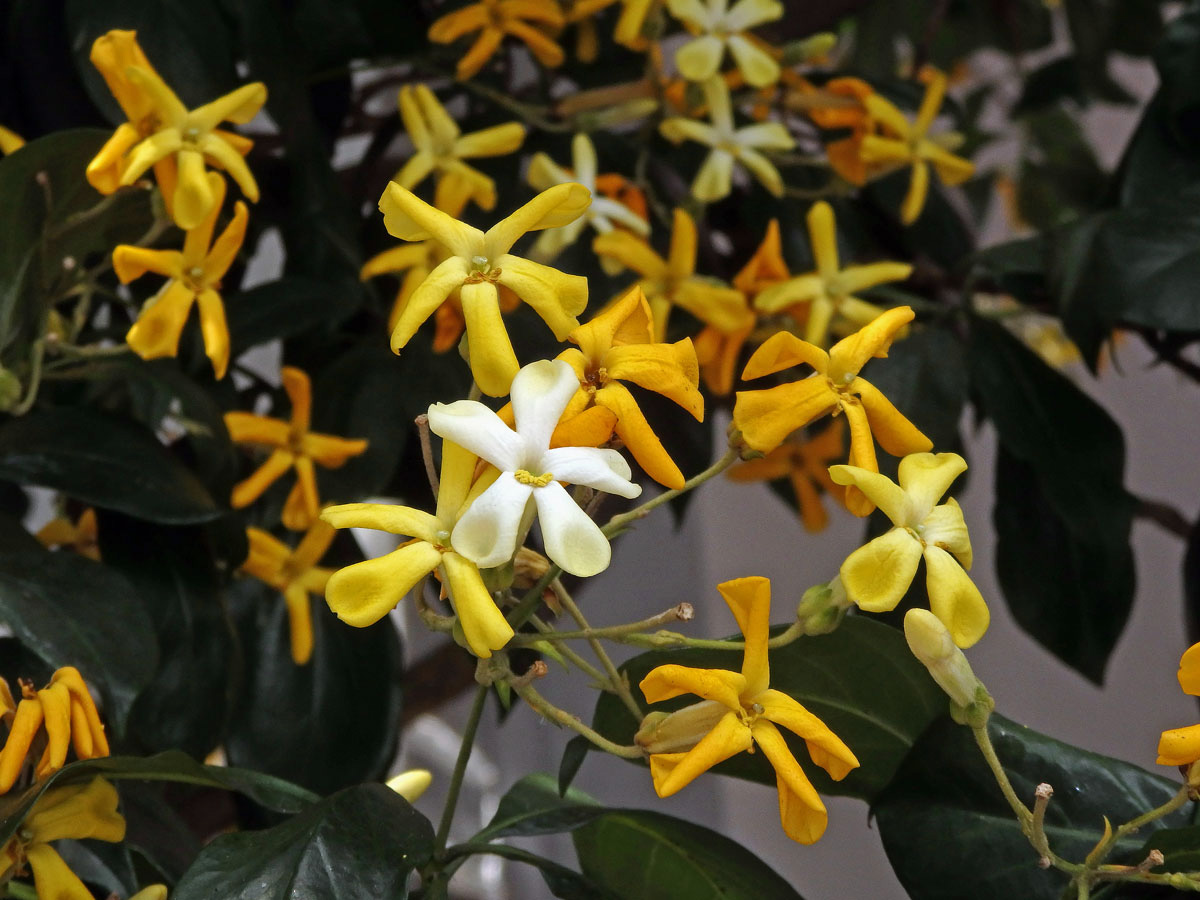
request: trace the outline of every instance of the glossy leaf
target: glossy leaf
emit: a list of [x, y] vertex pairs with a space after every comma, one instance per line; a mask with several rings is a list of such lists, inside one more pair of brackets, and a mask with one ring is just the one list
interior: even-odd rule
[[757, 900], [797, 900], [801, 896], [782, 878], [739, 843], [699, 825], [659, 813], [640, 810], [614, 810], [574, 832], [573, 838], [583, 873], [616, 897], [640, 900]]
[[472, 841], [491, 840], [502, 837], [560, 833], [575, 829], [604, 813], [605, 809], [592, 798], [578, 790], [568, 790], [564, 796], [560, 796], [554, 778], [546, 774], [534, 773], [521, 778], [502, 798], [496, 812], [487, 826], [474, 837]]
[[[824, 721], [853, 751], [862, 765], [837, 783], [811, 763], [802, 741], [784, 731], [794, 754], [821, 793], [871, 799], [891, 781], [894, 773], [924, 728], [946, 709], [945, 696], [911, 654], [900, 631], [861, 616], [851, 616], [833, 634], [804, 638], [770, 652], [771, 686], [791, 696]], [[741, 650], [684, 650], [653, 651], [634, 658], [622, 666], [640, 699], [636, 686], [653, 667], [669, 663], [702, 668], [740, 669]], [[602, 694], [597, 704], [593, 725], [608, 738], [628, 745], [639, 725], [613, 695]], [[761, 753], [740, 754], [716, 767], [712, 771], [775, 786], [775, 773]], [[670, 711], [696, 701], [695, 697], [685, 696], [645, 708]]]
[[235, 356], [246, 349], [283, 337], [290, 337], [321, 326], [331, 326], [353, 313], [363, 298], [361, 287], [355, 282], [322, 280], [296, 275], [287, 275], [226, 298], [227, 317]]
[[105, 720], [118, 735], [123, 734], [131, 705], [141, 689], [152, 679], [158, 657], [158, 647], [152, 624], [133, 585], [116, 570], [67, 551], [57, 553], [29, 547], [21, 551], [0, 553], [0, 619], [23, 645], [52, 667], [75, 666], [89, 684], [94, 684], [104, 696]]
[[223, 900], [344, 900], [348, 898], [406, 898], [409, 872], [425, 864], [433, 854], [434, 836], [431, 823], [394, 792], [380, 784], [362, 784], [336, 793], [279, 825], [265, 830], [223, 835], [207, 845], [171, 894], [175, 900], [210, 900], [218, 895]]
[[458, 845], [449, 849], [448, 854], [449, 858], [477, 855], [494, 855], [536, 867], [540, 872], [552, 896], [565, 900], [612, 900], [613, 894], [602, 890], [588, 878], [554, 861], [520, 848], [502, 844], [472, 842]]
[[[872, 809], [889, 860], [912, 900], [1013, 900], [1057, 900], [1067, 880], [1063, 873], [1038, 867], [1037, 856], [1020, 829], [968, 729], [945, 718], [933, 725], [916, 745], [889, 788], [875, 800]], [[1056, 789], [1046, 814], [1046, 832], [1053, 852], [1071, 861], [1082, 860], [1103, 834], [1103, 816], [1118, 824], [1165, 802], [1176, 792], [1177, 784], [1122, 761], [1108, 758], [1060, 742], [995, 715], [988, 726], [998, 756], [1019, 798], [1032, 805], [1035, 787], [1044, 781]], [[1114, 861], [1128, 864], [1142, 860], [1143, 836], [1130, 835], [1118, 843]], [[1187, 820], [1185, 811], [1164, 819], [1157, 827], [1181, 825]]]
[[59, 407], [40, 411], [0, 425], [0, 477], [25, 485], [48, 487], [90, 505], [115, 510], [149, 521], [164, 524], [183, 524], [210, 521], [223, 513], [199, 479], [148, 431], [128, 421], [84, 408]]

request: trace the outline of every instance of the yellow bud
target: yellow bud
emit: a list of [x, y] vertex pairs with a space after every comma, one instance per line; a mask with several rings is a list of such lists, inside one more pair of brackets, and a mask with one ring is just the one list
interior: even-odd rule
[[653, 712], [645, 717], [634, 739], [635, 743], [649, 754], [681, 752], [689, 751], [713, 730], [717, 723], [729, 711], [725, 706], [708, 700], [693, 704], [671, 713]]
[[910, 609], [904, 617], [904, 633], [909, 646], [914, 655], [928, 670], [933, 678], [955, 704], [961, 707], [969, 707], [978, 700], [977, 693], [980, 684], [962, 651], [958, 647], [949, 631], [937, 616], [925, 609]]
[[427, 790], [432, 781], [432, 775], [430, 771], [423, 769], [415, 769], [404, 772], [392, 777], [386, 782], [387, 786], [408, 801], [413, 802]]
[[166, 885], [162, 884], [154, 884], [146, 887], [131, 896], [128, 900], [167, 900], [168, 894], [168, 889]]

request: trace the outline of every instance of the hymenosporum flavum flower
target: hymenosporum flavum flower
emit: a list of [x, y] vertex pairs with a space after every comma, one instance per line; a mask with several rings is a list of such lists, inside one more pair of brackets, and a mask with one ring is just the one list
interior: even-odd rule
[[[1200, 757], [1200, 724], [1162, 732], [1158, 748], [1157, 764], [1191, 767]], [[1186, 693], [1193, 696], [1200, 696], [1200, 642], [1188, 648], [1181, 657], [1177, 676], [1181, 689]], [[1193, 780], [1189, 772], [1189, 784]]]
[[760, 748], [776, 772], [782, 826], [790, 838], [806, 845], [816, 842], [824, 832], [828, 818], [826, 808], [787, 745], [777, 725], [803, 737], [813, 761], [839, 781], [860, 764], [851, 750], [817, 717], [788, 695], [770, 688], [768, 649], [770, 621], [770, 581], [757, 575], [725, 582], [717, 586], [735, 617], [745, 639], [741, 673], [717, 669], [698, 669], [675, 664], [662, 665], [650, 671], [639, 685], [648, 702], [656, 703], [689, 693], [703, 698], [700, 702], [664, 716], [648, 717], [635, 740], [649, 753], [653, 783], [660, 798], [672, 795], [716, 764], [740, 752]]
[[435, 43], [448, 44], [469, 33], [479, 32], [473, 44], [457, 64], [456, 73], [458, 79], [465, 80], [477, 73], [497, 51], [506, 35], [512, 35], [524, 43], [539, 62], [548, 67], [555, 67], [562, 64], [565, 55], [557, 43], [542, 31], [540, 27], [561, 28], [566, 22], [556, 0], [480, 0], [442, 16], [430, 26], [428, 38]]
[[682, 21], [695, 36], [676, 50], [675, 60], [681, 74], [691, 81], [703, 82], [719, 73], [725, 50], [729, 50], [746, 83], [759, 88], [772, 84], [780, 78], [780, 67], [773, 57], [756, 42], [754, 37], [745, 33], [750, 29], [782, 17], [784, 12], [783, 4], [772, 0], [738, 0], [730, 6], [729, 0], [667, 0], [667, 6], [673, 16]]
[[462, 446], [501, 470], [496, 481], [474, 500], [455, 526], [450, 539], [455, 550], [481, 567], [499, 566], [512, 558], [530, 522], [535, 505], [547, 556], [565, 571], [582, 577], [596, 574], [608, 567], [612, 552], [605, 534], [565, 490], [562, 483], [576, 484], [630, 498], [640, 495], [641, 487], [631, 482], [629, 465], [616, 450], [585, 447], [549, 447], [552, 433], [579, 386], [577, 375], [566, 362], [542, 360], [525, 366], [513, 380], [511, 392], [515, 429], [511, 429], [491, 410], [479, 402], [464, 400], [431, 406], [428, 414], [431, 431]]
[[492, 397], [506, 394], [519, 366], [500, 315], [498, 285], [507, 286], [548, 324], [559, 341], [579, 324], [576, 317], [587, 305], [587, 278], [571, 275], [509, 253], [514, 243], [527, 232], [563, 226], [584, 214], [590, 202], [590, 192], [579, 184], [560, 184], [545, 191], [484, 232], [435, 209], [398, 184], [391, 183], [379, 202], [386, 228], [395, 237], [406, 241], [439, 240], [450, 253], [411, 294], [391, 334], [391, 348], [398, 353], [415, 334], [420, 326], [456, 289], [459, 293], [466, 324], [466, 336], [472, 373], [481, 390]]

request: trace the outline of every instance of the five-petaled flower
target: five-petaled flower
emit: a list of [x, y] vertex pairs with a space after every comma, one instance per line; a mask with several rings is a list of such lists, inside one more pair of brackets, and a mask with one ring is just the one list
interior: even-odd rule
[[234, 443], [259, 445], [271, 448], [271, 454], [258, 469], [233, 489], [231, 503], [234, 508], [243, 508], [255, 501], [273, 483], [291, 468], [295, 468], [297, 481], [286, 500], [282, 515], [282, 523], [291, 530], [305, 530], [319, 514], [320, 504], [315, 475], [315, 462], [329, 468], [340, 467], [350, 458], [367, 450], [367, 441], [314, 433], [309, 430], [311, 409], [311, 385], [308, 376], [296, 367], [284, 366], [281, 373], [283, 385], [293, 407], [290, 422], [239, 411], [227, 412], [223, 419]]
[[432, 172], [437, 172], [434, 207], [456, 218], [470, 199], [487, 211], [495, 207], [496, 189], [492, 179], [462, 160], [505, 155], [519, 150], [525, 136], [525, 126], [518, 122], [507, 122], [464, 135], [427, 85], [418, 84], [402, 86], [398, 95], [398, 106], [403, 123], [416, 152], [404, 165], [393, 180], [411, 191]]
[[[1200, 724], [1163, 731], [1158, 747], [1157, 764], [1189, 767], [1200, 759]], [[1177, 676], [1181, 689], [1187, 694], [1200, 697], [1200, 642], [1188, 648], [1181, 657]], [[1189, 784], [1193, 780], [1189, 774]]]
[[884, 312], [881, 308], [854, 296], [858, 291], [894, 281], [904, 280], [911, 274], [912, 266], [906, 263], [880, 262], [842, 268], [839, 264], [835, 219], [832, 208], [826, 201], [819, 201], [810, 208], [806, 218], [816, 271], [796, 276], [766, 288], [755, 297], [754, 306], [762, 312], [773, 313], [804, 304], [807, 312], [803, 337], [807, 342], [824, 347], [828, 340], [831, 323], [836, 328], [840, 319], [862, 328]]
[[[877, 317], [873, 322], [835, 344], [828, 352], [787, 332], [777, 333], [763, 343], [747, 362], [742, 379], [755, 379], [805, 363], [816, 371], [810, 377], [762, 390], [738, 391], [732, 418], [748, 446], [765, 453], [780, 445], [791, 432], [828, 413], [845, 413], [850, 432], [849, 463], [874, 472], [879, 471], [873, 442], [877, 439], [885, 450], [896, 457], [932, 449], [932, 442], [878, 390], [857, 373], [873, 357], [884, 357], [897, 332], [915, 317], [910, 307], [896, 307]], [[865, 516], [875, 508], [873, 503], [854, 487], [846, 492], [846, 505], [855, 515]]]
[[435, 43], [448, 44], [469, 33], [478, 32], [475, 42], [457, 64], [456, 73], [458, 79], [465, 80], [477, 73], [496, 52], [506, 35], [511, 35], [524, 42], [534, 56], [546, 67], [556, 67], [564, 61], [564, 51], [540, 27], [561, 28], [566, 22], [556, 0], [480, 0], [467, 6], [444, 15], [431, 25], [427, 36]]
[[178, 226], [187, 230], [199, 226], [220, 202], [205, 171], [206, 161], [229, 173], [250, 201], [258, 200], [258, 186], [243, 158], [252, 143], [217, 127], [223, 120], [243, 124], [253, 119], [264, 103], [268, 92], [261, 82], [247, 84], [190, 112], [150, 65], [137, 43], [134, 31], [112, 31], [95, 40], [91, 57], [128, 117], [88, 166], [87, 180], [102, 193], [110, 193], [118, 187], [132, 184], [148, 169], [170, 159], [175, 166], [155, 168], [169, 211]]
[[676, 52], [675, 60], [681, 74], [691, 81], [704, 82], [719, 72], [726, 47], [730, 52], [746, 83], [757, 88], [766, 87], [780, 79], [780, 67], [773, 57], [757, 43], [753, 37], [745, 33], [750, 29], [783, 17], [784, 6], [775, 0], [738, 0], [731, 7], [728, 0], [667, 0], [667, 6], [673, 16], [682, 21], [696, 37], [682, 45]]
[[692, 196], [703, 202], [714, 202], [728, 196], [732, 187], [732, 175], [735, 162], [740, 163], [774, 196], [782, 198], [784, 190], [782, 176], [762, 150], [790, 150], [795, 146], [794, 140], [785, 127], [779, 122], [762, 122], [735, 129], [731, 97], [725, 81], [717, 75], [702, 83], [710, 119], [708, 123], [681, 117], [666, 118], [660, 125], [660, 133], [674, 144], [692, 140], [710, 147], [709, 153], [694, 179], [691, 188]]
[[22, 873], [26, 862], [32, 870], [37, 897], [50, 900], [91, 900], [94, 896], [49, 842], [65, 839], [79, 840], [90, 839], [115, 843], [124, 840], [126, 827], [124, 819], [117, 810], [119, 800], [118, 791], [108, 782], [98, 777], [88, 783], [52, 788], [39, 797], [12, 838], [0, 850], [0, 883]]
[[515, 430], [508, 427], [495, 412], [477, 401], [461, 400], [450, 404], [434, 403], [429, 409], [429, 426], [434, 433], [467, 449], [500, 470], [498, 478], [462, 513], [450, 537], [455, 551], [483, 568], [499, 566], [511, 560], [530, 524], [529, 513], [535, 505], [547, 556], [567, 573], [585, 577], [602, 572], [610, 562], [611, 550], [607, 537], [563, 487], [563, 483], [576, 484], [629, 498], [638, 497], [642, 488], [630, 481], [631, 468], [617, 450], [588, 447], [549, 447], [552, 435], [564, 411], [580, 387], [578, 378], [567, 362], [542, 360], [525, 366], [513, 380], [511, 393]]
[[816, 716], [787, 694], [770, 688], [768, 649], [770, 613], [770, 581], [754, 575], [717, 585], [744, 635], [744, 656], [740, 673], [718, 669], [698, 669], [675, 664], [662, 665], [650, 671], [639, 685], [648, 702], [655, 703], [691, 693], [703, 700], [663, 717], [649, 717], [636, 739], [650, 754], [650, 768], [655, 789], [660, 798], [674, 794], [710, 768], [737, 753], [760, 748], [776, 772], [782, 825], [789, 838], [804, 844], [814, 843], [823, 835], [828, 819], [826, 808], [776, 726], [789, 730], [803, 738], [813, 762], [839, 781], [860, 764], [851, 750]]
[[911, 166], [910, 185], [901, 207], [901, 222], [909, 225], [918, 218], [924, 206], [929, 186], [929, 167], [933, 168], [944, 183], [953, 186], [961, 184], [972, 176], [975, 168], [971, 162], [950, 152], [961, 143], [961, 135], [956, 132], [944, 132], [930, 136], [929, 131], [939, 111], [945, 94], [947, 79], [943, 73], [934, 71], [929, 76], [924, 95], [915, 118], [911, 123], [895, 105], [874, 92], [862, 99], [872, 121], [883, 129], [883, 133], [869, 133], [862, 138], [860, 154], [867, 167], [884, 168]]
[[21, 681], [22, 698], [15, 704], [7, 682], [0, 677], [0, 717], [7, 725], [8, 733], [0, 753], [0, 795], [10, 790], [24, 768], [30, 748], [44, 730], [45, 746], [33, 772], [36, 778], [43, 778], [62, 768], [66, 761], [69, 747], [73, 747], [79, 760], [108, 756], [109, 748], [105, 731], [94, 702], [80, 673], [76, 668], [68, 666], [56, 670], [46, 688], [35, 691], [28, 682]]
[[851, 601], [868, 612], [888, 612], [896, 607], [910, 587], [922, 557], [926, 565], [926, 582], [931, 612], [943, 622], [959, 647], [970, 647], [984, 635], [990, 621], [988, 608], [980, 592], [965, 571], [971, 567], [972, 553], [968, 531], [959, 504], [952, 498], [935, 505], [959, 474], [966, 470], [966, 463], [959, 454], [922, 452], [904, 456], [899, 465], [898, 484], [882, 474], [851, 465], [834, 465], [829, 471], [834, 483], [856, 487], [893, 522], [893, 528], [851, 553], [840, 568], [841, 581]]
[[247, 528], [249, 553], [240, 570], [275, 588], [284, 596], [289, 622], [289, 637], [292, 659], [298, 665], [307, 664], [311, 657], [314, 642], [310, 594], [324, 595], [333, 570], [316, 565], [328, 550], [336, 534], [335, 528], [317, 519], [308, 529], [298, 545], [294, 549], [267, 532], [254, 527]]
[[685, 479], [641, 411], [632, 393], [620, 381], [627, 381], [664, 396], [685, 408], [698, 422], [703, 420], [703, 398], [698, 388], [699, 374], [695, 351], [689, 338], [672, 344], [654, 342], [652, 314], [642, 291], [637, 285], [615, 303], [572, 332], [568, 339], [579, 346], [565, 350], [557, 357], [572, 366], [580, 385], [561, 426], [555, 432], [556, 441], [568, 444], [581, 444], [591, 441], [571, 439], [571, 415], [597, 406], [613, 413], [615, 431], [647, 474], [668, 488], [681, 489]]
[[352, 626], [365, 627], [378, 621], [400, 602], [409, 591], [430, 573], [436, 572], [455, 611], [469, 648], [482, 659], [506, 645], [514, 632], [494, 602], [475, 564], [456, 551], [451, 536], [460, 517], [472, 500], [493, 481], [494, 471], [473, 481], [477, 457], [449, 440], [443, 442], [437, 506], [434, 514], [407, 507], [373, 503], [356, 503], [329, 507], [322, 512], [322, 518], [336, 528], [368, 528], [412, 537], [390, 553], [340, 569], [329, 581], [325, 599], [338, 617]]
[[590, 191], [575, 183], [557, 185], [543, 192], [484, 233], [430, 206], [405, 188], [391, 182], [380, 201], [386, 228], [393, 236], [406, 241], [421, 241], [433, 237], [447, 247], [450, 255], [436, 266], [408, 298], [391, 335], [391, 349], [397, 353], [408, 343], [422, 323], [457, 289], [462, 305], [471, 370], [480, 389], [491, 397], [506, 394], [519, 366], [501, 316], [497, 286], [505, 285], [541, 316], [560, 341], [579, 324], [576, 316], [587, 306], [587, 280], [508, 253], [512, 246], [524, 233], [568, 224], [585, 213], [590, 201]]
[[146, 305], [126, 335], [128, 346], [144, 359], [176, 356], [181, 335], [194, 303], [198, 308], [205, 349], [218, 379], [224, 378], [230, 357], [230, 341], [222, 298], [219, 292], [220, 282], [234, 261], [245, 236], [249, 216], [245, 204], [238, 200], [232, 219], [214, 244], [213, 234], [226, 189], [224, 179], [213, 171], [204, 176], [210, 181], [215, 201], [207, 216], [200, 224], [186, 232], [183, 251], [159, 250], [121, 244], [113, 251], [113, 268], [122, 283], [129, 283], [149, 271], [170, 279]]
[[679, 306], [703, 322], [725, 329], [736, 329], [745, 321], [746, 299], [740, 291], [696, 275], [697, 235], [695, 222], [685, 210], [675, 208], [668, 257], [664, 259], [643, 239], [624, 230], [616, 230], [597, 236], [593, 242], [593, 251], [602, 257], [610, 257], [643, 276], [638, 283], [647, 298], [654, 319], [654, 339], [659, 342], [665, 339], [671, 306]]

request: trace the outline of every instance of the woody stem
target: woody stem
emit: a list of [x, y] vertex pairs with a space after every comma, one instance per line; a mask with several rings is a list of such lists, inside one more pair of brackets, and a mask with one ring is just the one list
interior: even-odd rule
[[[599, 640], [593, 636], [585, 639], [607, 674], [607, 680], [611, 689], [620, 699], [636, 720], [640, 721], [644, 714], [633, 696], [624, 677], [618, 670]], [[582, 612], [557, 579], [551, 584], [561, 605], [582, 629], [587, 630], [591, 628]]]
[[440, 856], [445, 850], [449, 834], [467, 765], [471, 755], [476, 734], [490, 685], [479, 685], [463, 732], [462, 741], [452, 774], [445, 803], [435, 839], [435, 855]]

